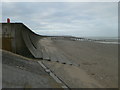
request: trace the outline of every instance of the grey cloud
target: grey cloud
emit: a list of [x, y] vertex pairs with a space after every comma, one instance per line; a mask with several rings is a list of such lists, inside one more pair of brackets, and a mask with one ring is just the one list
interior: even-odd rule
[[47, 3], [38, 3], [34, 2], [30, 3], [25, 2], [23, 3], [3, 3], [3, 20], [4, 20], [8, 17], [10, 17], [13, 21], [17, 21], [25, 23], [28, 26], [36, 32], [40, 34], [42, 33], [51, 34], [64, 34], [81, 36], [99, 36], [97, 35], [106, 36], [117, 36], [117, 21], [118, 17], [117, 10], [117, 3], [104, 3], [106, 2], [98, 3], [93, 2], [87, 3], [51, 3], [53, 2]]

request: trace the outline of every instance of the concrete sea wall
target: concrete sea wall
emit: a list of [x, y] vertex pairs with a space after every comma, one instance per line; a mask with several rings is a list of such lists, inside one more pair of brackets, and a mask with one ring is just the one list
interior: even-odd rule
[[[41, 56], [39, 52], [39, 56], [38, 54], [37, 56], [38, 52], [35, 52], [39, 50], [37, 50], [37, 46], [35, 45], [38, 45], [38, 40], [42, 38], [42, 37], [38, 35], [33, 32], [26, 26], [22, 23], [1, 23], [0, 27], [1, 25], [2, 27], [2, 49], [6, 49], [5, 50], [13, 52], [19, 54], [30, 57], [35, 56], [33, 57], [41, 58]], [[39, 51], [40, 52], [40, 49]]]

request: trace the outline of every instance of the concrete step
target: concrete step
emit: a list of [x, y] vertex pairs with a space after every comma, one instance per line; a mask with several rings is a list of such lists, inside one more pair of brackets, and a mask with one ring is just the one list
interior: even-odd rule
[[52, 51], [46, 48], [46, 50], [48, 53], [51, 61], [57, 61], [57, 59], [55, 55], [55, 52]]
[[50, 58], [48, 52], [47, 53], [44, 47], [43, 46], [41, 52], [42, 50], [42, 58], [45, 60], [50, 60]]
[[58, 61], [64, 64], [66, 64], [76, 66], [80, 66], [72, 61], [74, 60], [69, 60], [71, 59], [64, 55], [65, 54], [61, 51], [57, 52], [59, 53], [55, 53], [57, 54], [56, 57]]

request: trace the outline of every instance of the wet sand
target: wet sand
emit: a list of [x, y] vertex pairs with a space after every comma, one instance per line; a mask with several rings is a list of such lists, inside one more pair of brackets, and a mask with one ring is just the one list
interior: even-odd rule
[[70, 61], [74, 61], [76, 63], [80, 65], [79, 68], [85, 71], [89, 77], [93, 78], [94, 79], [100, 83], [100, 84], [106, 88], [114, 88], [118, 87], [118, 45], [116, 44], [111, 44], [97, 43], [90, 41], [78, 41], [62, 40], [53, 40], [52, 42], [55, 47], [59, 50], [63, 52]]

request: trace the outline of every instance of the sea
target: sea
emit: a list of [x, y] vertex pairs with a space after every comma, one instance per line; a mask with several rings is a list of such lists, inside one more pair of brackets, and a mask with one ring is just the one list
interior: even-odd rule
[[85, 38], [92, 39], [93, 40], [97, 40], [95, 41], [99, 43], [112, 44], [120, 44], [120, 38], [118, 37], [83, 37]]

